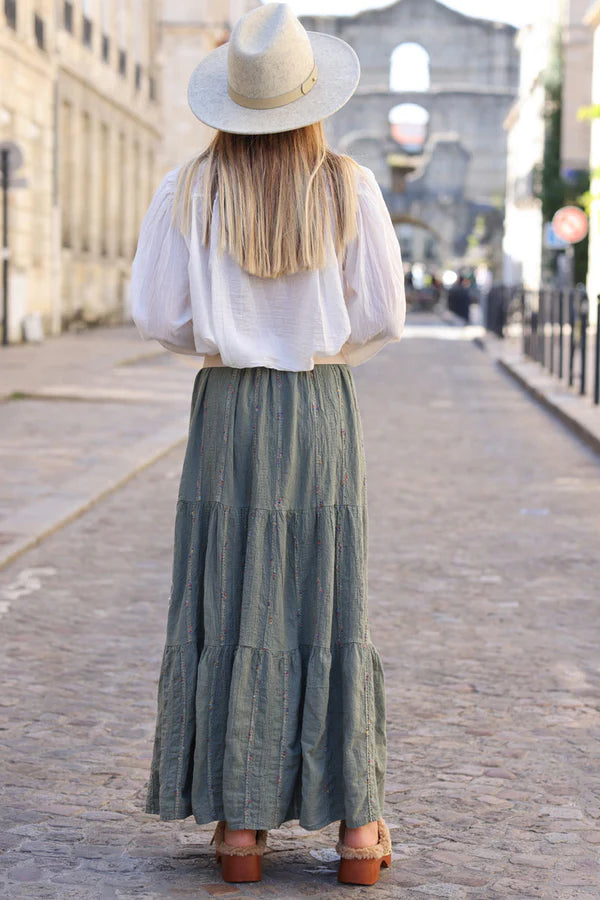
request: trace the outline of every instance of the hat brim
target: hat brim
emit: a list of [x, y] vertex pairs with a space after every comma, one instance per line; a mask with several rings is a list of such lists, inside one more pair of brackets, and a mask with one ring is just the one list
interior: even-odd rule
[[252, 109], [237, 104], [228, 94], [227, 60], [228, 44], [221, 45], [206, 56], [197, 66], [191, 75], [188, 87], [188, 102], [193, 113], [202, 122], [221, 131], [244, 134], [276, 133], [300, 128], [332, 115], [348, 101], [357, 88], [360, 76], [360, 65], [357, 54], [346, 42], [336, 37], [318, 32], [307, 32], [313, 51], [318, 73], [317, 81], [308, 93], [286, 105], [267, 109]]

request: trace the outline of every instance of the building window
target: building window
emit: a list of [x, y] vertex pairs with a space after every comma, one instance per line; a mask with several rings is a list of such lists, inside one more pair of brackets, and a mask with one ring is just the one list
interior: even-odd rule
[[74, 160], [73, 155], [72, 106], [68, 101], [62, 101], [60, 109], [59, 142], [60, 201], [62, 247], [71, 247], [72, 237], [73, 167]]
[[394, 107], [389, 113], [390, 131], [392, 137], [405, 153], [412, 154], [418, 154], [423, 152], [427, 134], [429, 119], [429, 114], [425, 108], [419, 105], [411, 103], [405, 103]]
[[16, 30], [17, 22], [16, 4], [16, 0], [5, 0], [4, 6], [5, 12], [6, 21], [8, 26]]
[[81, 240], [81, 249], [88, 252], [90, 248], [90, 219], [92, 212], [90, 208], [91, 204], [91, 191], [92, 187], [91, 170], [91, 123], [89, 113], [85, 112], [82, 114], [81, 149], [81, 155], [80, 159], [81, 171], [81, 183], [83, 202], [82, 206], [80, 234]]
[[141, 86], [142, 74], [142, 68], [140, 63], [136, 63], [135, 70], [135, 89], [139, 90]]
[[140, 183], [143, 176], [141, 169], [141, 150], [139, 142], [135, 141], [133, 145], [133, 177], [132, 181], [133, 195], [133, 199], [132, 203], [133, 209], [133, 217], [134, 239], [137, 237], [141, 221], [140, 198]]
[[156, 84], [154, 76], [149, 76], [149, 98], [152, 102], [156, 100]]
[[44, 21], [38, 14], [34, 14], [34, 32], [36, 43], [39, 49], [43, 50], [45, 46], [44, 33]]
[[92, 20], [85, 16], [83, 18], [83, 31], [82, 36], [83, 44], [88, 47], [91, 47], [92, 41]]
[[126, 210], [127, 190], [128, 186], [127, 182], [126, 159], [126, 139], [125, 134], [121, 132], [118, 139], [118, 167], [120, 184], [119, 185], [118, 231], [118, 255], [123, 258], [126, 254]]
[[67, 0], [65, 0], [63, 8], [63, 21], [65, 30], [72, 34], [73, 31], [73, 4]]
[[108, 34], [102, 34], [102, 59], [105, 63], [109, 61], [110, 49], [110, 40]]
[[33, 267], [39, 268], [43, 266], [47, 255], [44, 238], [48, 235], [49, 222], [45, 213], [45, 193], [44, 148], [45, 128], [32, 121], [31, 124], [29, 153], [32, 165], [31, 170], [31, 201], [30, 213], [32, 226], [31, 237], [31, 263]]
[[126, 76], [127, 64], [127, 55], [126, 51], [121, 49], [119, 52], [118, 64], [119, 72], [122, 76]]
[[105, 257], [108, 253], [108, 227], [109, 185], [108, 171], [110, 162], [110, 136], [108, 124], [102, 123], [100, 130], [100, 254]]
[[390, 81], [389, 85], [391, 91], [412, 92], [420, 92], [429, 90], [430, 84], [430, 60], [428, 52], [419, 44], [412, 42], [406, 42], [396, 47], [391, 56], [390, 65]]

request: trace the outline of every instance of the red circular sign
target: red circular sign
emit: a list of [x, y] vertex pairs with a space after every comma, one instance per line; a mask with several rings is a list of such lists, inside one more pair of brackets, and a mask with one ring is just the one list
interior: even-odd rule
[[577, 207], [573, 206], [566, 206], [559, 209], [554, 215], [552, 222], [553, 229], [556, 235], [563, 240], [571, 244], [579, 242], [587, 235], [588, 229], [588, 220], [584, 211]]

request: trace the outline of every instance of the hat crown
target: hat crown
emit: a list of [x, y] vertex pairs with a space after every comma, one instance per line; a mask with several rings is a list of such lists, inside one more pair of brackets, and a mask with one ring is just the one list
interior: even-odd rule
[[307, 32], [286, 3], [270, 3], [253, 10], [241, 18], [234, 27], [228, 47], [228, 81], [233, 90], [251, 99], [267, 99], [296, 89], [309, 77], [314, 65], [314, 56]]

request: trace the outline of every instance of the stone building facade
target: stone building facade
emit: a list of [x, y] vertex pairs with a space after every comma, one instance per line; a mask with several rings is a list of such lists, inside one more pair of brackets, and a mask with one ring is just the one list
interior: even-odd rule
[[54, 141], [54, 65], [45, 48], [53, 39], [44, 26], [43, 10], [38, 6], [35, 12], [31, 3], [24, 9], [15, 3], [12, 9], [7, 3], [0, 12], [0, 143], [12, 145], [13, 179], [22, 186], [10, 192], [9, 221], [11, 321], [10, 336], [15, 337], [13, 322], [27, 310], [32, 295], [50, 318], [55, 313], [59, 266], [53, 226], [53, 202], [54, 180], [53, 157]]
[[25, 315], [39, 312], [46, 333], [56, 333], [73, 323], [119, 320], [126, 311], [129, 270], [141, 219], [155, 185], [160, 130], [159, 83], [157, 67], [157, 16], [154, 2], [98, 0], [59, 2], [46, 0], [10, 0], [0, 12], [0, 140], [17, 147], [23, 160], [10, 191], [10, 225], [9, 339], [19, 341]]
[[202, 0], [164, 0], [160, 24], [160, 55], [163, 117], [163, 131], [159, 154], [159, 172], [165, 173], [205, 148], [215, 133], [213, 129], [199, 122], [192, 113], [187, 102], [187, 87], [190, 75], [200, 59], [229, 38], [231, 27], [244, 13], [261, 4], [258, 0]]
[[[400, 234], [405, 258], [429, 262], [433, 268], [458, 264], [465, 259], [468, 238], [479, 215], [486, 219], [487, 240], [498, 243], [505, 186], [506, 138], [502, 123], [516, 96], [518, 80], [518, 52], [514, 45], [516, 29], [509, 25], [465, 16], [434, 0], [401, 0], [389, 6], [365, 11], [351, 17], [301, 17], [306, 29], [327, 32], [346, 40], [357, 52], [361, 65], [361, 80], [354, 97], [326, 124], [332, 144], [374, 170]], [[390, 121], [390, 113], [401, 106], [399, 122]], [[394, 176], [398, 166], [408, 174], [405, 180]], [[407, 109], [407, 121], [402, 120], [402, 109]]]

